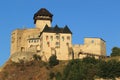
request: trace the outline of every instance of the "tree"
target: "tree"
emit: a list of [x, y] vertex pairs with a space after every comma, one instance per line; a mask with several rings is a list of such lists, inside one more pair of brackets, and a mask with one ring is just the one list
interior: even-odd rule
[[83, 62], [89, 64], [96, 64], [97, 62], [97, 60], [93, 57], [85, 57], [84, 59], [83, 57]]
[[56, 55], [52, 55], [49, 59], [49, 63], [50, 67], [52, 67], [59, 64], [59, 60], [57, 60], [57, 56]]
[[[98, 71], [97, 69], [98, 69], [97, 65], [92, 63], [91, 61], [94, 60], [96, 62], [94, 58], [85, 58], [85, 61], [77, 59], [73, 60], [70, 61], [65, 68], [63, 74], [63, 80], [94, 80], [94, 78]], [[89, 59], [90, 61], [91, 62], [88, 61]]]
[[56, 78], [56, 80], [61, 80], [62, 76], [60, 72], [57, 72], [55, 76]]
[[100, 78], [109, 79], [115, 79], [116, 77], [120, 77], [120, 62], [119, 61], [111, 60], [106, 62], [105, 61], [101, 63], [100, 64], [99, 66], [100, 70], [98, 74], [98, 75]]
[[34, 61], [35, 60], [40, 61], [41, 59], [41, 57], [39, 55], [35, 54], [33, 56]]
[[120, 48], [117, 47], [113, 47], [112, 50], [111, 56], [120, 56]]

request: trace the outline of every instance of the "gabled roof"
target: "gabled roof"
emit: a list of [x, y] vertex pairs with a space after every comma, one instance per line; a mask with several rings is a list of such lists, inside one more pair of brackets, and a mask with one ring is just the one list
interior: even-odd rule
[[53, 32], [56, 33], [60, 33], [61, 31], [61, 30], [57, 25], [53, 28]]
[[35, 17], [40, 16], [48, 16], [52, 17], [53, 16], [47, 9], [43, 8], [42, 7], [39, 11], [34, 14], [34, 18], [32, 19], [35, 19]]
[[48, 25], [46, 25], [43, 30], [40, 34], [40, 37], [43, 32], [54, 33], [59, 33], [72, 34], [72, 33], [68, 27], [66, 26], [63, 28], [58, 27], [57, 25], [54, 27], [48, 27]]
[[72, 35], [72, 33], [68, 27], [67, 25], [66, 25], [63, 30], [63, 33], [71, 33]]

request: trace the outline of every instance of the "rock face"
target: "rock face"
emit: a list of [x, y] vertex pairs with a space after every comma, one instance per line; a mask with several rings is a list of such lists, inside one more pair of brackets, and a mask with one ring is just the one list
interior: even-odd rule
[[30, 52], [20, 52], [16, 53], [11, 56], [11, 60], [14, 62], [19, 62], [19, 60], [29, 61], [33, 60], [33, 55], [36, 53]]

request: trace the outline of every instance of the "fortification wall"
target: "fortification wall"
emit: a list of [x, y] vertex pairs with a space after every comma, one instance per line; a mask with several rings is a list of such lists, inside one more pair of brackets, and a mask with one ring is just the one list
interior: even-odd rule
[[21, 52], [28, 51], [28, 39], [31, 37], [35, 37], [39, 35], [40, 34], [40, 30], [36, 28], [32, 28], [34, 29], [23, 29], [15, 30], [12, 32], [11, 39], [11, 55], [15, 53], [16, 52]]

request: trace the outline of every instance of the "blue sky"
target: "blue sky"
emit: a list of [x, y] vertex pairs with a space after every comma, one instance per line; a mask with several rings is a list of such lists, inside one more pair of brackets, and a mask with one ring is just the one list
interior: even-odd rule
[[0, 65], [3, 65], [9, 57], [10, 55], [10, 36], [11, 32], [17, 28], [21, 28], [25, 27], [29, 28], [34, 27], [33, 21], [33, 17], [34, 13], [38, 11], [41, 8], [45, 8], [49, 10], [54, 15], [52, 25], [55, 26], [56, 24], [61, 27], [63, 27], [67, 24], [73, 33], [73, 44], [83, 44], [83, 41], [85, 37], [98, 37], [102, 38], [106, 41], [107, 47], [107, 55], [110, 55], [111, 51], [111, 49], [115, 46], [120, 47], [120, 0], [1, 0], [0, 3], [0, 40], [1, 44], [0, 49]]

